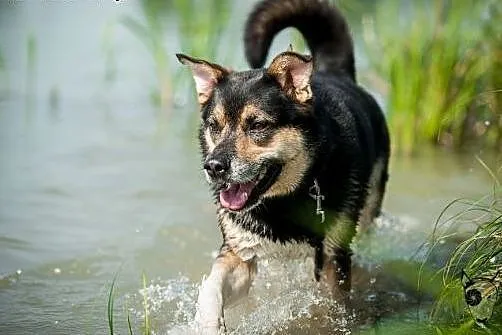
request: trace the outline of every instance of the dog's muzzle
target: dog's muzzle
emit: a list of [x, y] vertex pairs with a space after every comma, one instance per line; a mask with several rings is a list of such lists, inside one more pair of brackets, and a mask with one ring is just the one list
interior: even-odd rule
[[204, 168], [210, 178], [215, 180], [218, 179], [224, 179], [224, 178], [228, 171], [230, 167], [230, 166], [229, 162], [225, 159], [208, 159], [204, 164]]
[[219, 153], [213, 151], [206, 159], [203, 166], [208, 180], [213, 186], [219, 194], [219, 201], [222, 207], [235, 211], [239, 211], [256, 203], [259, 199], [260, 195], [270, 187], [277, 177], [281, 169], [277, 166], [245, 162], [236, 158], [231, 159], [227, 152], [219, 151]]

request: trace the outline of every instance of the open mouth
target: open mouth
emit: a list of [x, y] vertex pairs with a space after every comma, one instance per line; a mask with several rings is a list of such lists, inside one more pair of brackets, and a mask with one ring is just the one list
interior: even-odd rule
[[281, 167], [270, 167], [258, 175], [258, 177], [251, 181], [244, 183], [227, 183], [225, 187], [221, 191], [220, 189], [219, 197], [221, 205], [225, 208], [236, 211], [240, 210], [249, 205], [257, 201], [260, 195], [264, 193], [273, 183], [281, 171]]

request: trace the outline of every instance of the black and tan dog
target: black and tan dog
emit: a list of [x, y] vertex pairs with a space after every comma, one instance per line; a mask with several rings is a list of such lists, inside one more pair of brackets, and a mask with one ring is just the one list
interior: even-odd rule
[[[315, 263], [315, 278], [327, 284], [336, 297], [344, 297], [343, 292], [350, 289], [351, 252], [350, 245], [358, 224], [369, 224], [379, 213], [388, 177], [389, 139], [384, 116], [374, 99], [356, 83], [352, 40], [346, 22], [339, 12], [323, 0], [265, 0], [258, 4], [248, 19], [245, 34], [246, 55], [253, 70], [235, 72], [209, 62], [178, 54], [178, 60], [192, 69], [201, 110], [200, 142], [203, 156], [203, 167], [216, 199], [218, 221], [223, 237], [223, 244], [209, 276], [203, 282], [199, 293], [197, 321], [205, 333], [216, 333], [224, 328], [223, 308], [247, 294], [256, 270], [256, 262], [260, 256], [302, 246], [311, 248]], [[272, 39], [279, 31], [290, 26], [298, 29], [304, 36], [312, 53], [312, 57], [288, 51], [277, 55], [268, 68], [262, 68]]]

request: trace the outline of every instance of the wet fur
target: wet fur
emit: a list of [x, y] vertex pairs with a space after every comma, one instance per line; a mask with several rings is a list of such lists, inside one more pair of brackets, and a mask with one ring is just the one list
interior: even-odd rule
[[[246, 56], [252, 67], [262, 67], [273, 37], [283, 28], [294, 25], [304, 36], [313, 54], [314, 69], [307, 86], [292, 85], [294, 78], [280, 67], [291, 60], [286, 58], [268, 67], [239, 72], [231, 72], [217, 65], [185, 57], [179, 60], [185, 63], [213, 67], [208, 76], [214, 76], [214, 87], [208, 95], [205, 90], [198, 95], [201, 106], [201, 124], [199, 136], [204, 162], [210, 157], [231, 161], [232, 178], [241, 182], [247, 182], [261, 171], [273, 166], [280, 172], [266, 188], [241, 211], [232, 211], [222, 207], [218, 199], [219, 190], [218, 183], [213, 183], [215, 201], [218, 207], [217, 216], [223, 239], [220, 255], [201, 291], [199, 316], [214, 303], [211, 294], [218, 291], [203, 288], [212, 282], [230, 286], [234, 282], [228, 277], [234, 267], [243, 266], [254, 274], [257, 258], [266, 255], [271, 244], [282, 245], [304, 244], [310, 246], [315, 258], [315, 277], [324, 281], [336, 296], [350, 288], [350, 245], [358, 224], [368, 225], [379, 213], [388, 177], [389, 138], [383, 113], [373, 98], [356, 83], [352, 41], [345, 21], [339, 12], [324, 1], [292, 0], [267, 0], [257, 5], [247, 22], [245, 33]], [[316, 213], [316, 203], [309, 194], [315, 179], [318, 183], [323, 197], [322, 208], [327, 214], [324, 224]], [[299, 64], [311, 64], [307, 56], [284, 53], [281, 57], [298, 57]], [[266, 122], [267, 126], [259, 131], [249, 130], [255, 120]], [[230, 255], [226, 270], [221, 270], [226, 255]], [[214, 315], [201, 320], [211, 320], [209, 327], [214, 323]], [[249, 282], [252, 278], [252, 274], [246, 277]]]

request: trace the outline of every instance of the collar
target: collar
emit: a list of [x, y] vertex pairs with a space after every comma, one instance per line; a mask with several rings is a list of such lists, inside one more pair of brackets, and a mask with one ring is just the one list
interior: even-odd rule
[[321, 223], [325, 223], [325, 213], [323, 209], [322, 208], [322, 201], [326, 198], [322, 195], [320, 187], [317, 178], [314, 178], [313, 183], [313, 184], [309, 189], [308, 193], [310, 197], [314, 199], [316, 202], [316, 215], [320, 215], [321, 217]]

